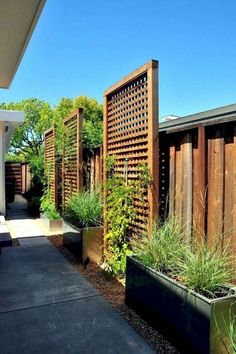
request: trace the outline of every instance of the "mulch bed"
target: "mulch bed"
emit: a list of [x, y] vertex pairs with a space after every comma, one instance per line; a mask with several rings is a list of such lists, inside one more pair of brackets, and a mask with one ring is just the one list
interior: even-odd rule
[[161, 354], [177, 354], [179, 353], [172, 344], [163, 337], [160, 333], [141, 318], [130, 308], [125, 305], [125, 289], [123, 284], [114, 278], [108, 278], [97, 265], [93, 263], [89, 263], [85, 269], [72, 254], [63, 246], [62, 237], [60, 236], [50, 236], [49, 239], [52, 243], [74, 267], [99, 291], [104, 297], [121, 315], [149, 344], [156, 353]]

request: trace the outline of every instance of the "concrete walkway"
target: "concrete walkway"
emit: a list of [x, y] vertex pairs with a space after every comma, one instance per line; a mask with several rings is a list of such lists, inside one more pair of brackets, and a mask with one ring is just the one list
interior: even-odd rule
[[0, 259], [0, 354], [50, 354], [54, 353], [61, 354], [96, 354], [115, 353], [120, 354], [154, 353], [144, 341], [120, 316], [58, 251], [55, 247], [47, 243], [45, 237], [43, 242], [33, 245], [28, 238], [28, 245], [3, 249]]
[[7, 221], [6, 223], [12, 239], [20, 238], [33, 237], [37, 237], [46, 235], [47, 236], [49, 235], [49, 231], [45, 229], [45, 228], [40, 218], [33, 218], [28, 215], [27, 210], [27, 200], [20, 195], [15, 195], [15, 201], [8, 204], [7, 217]]

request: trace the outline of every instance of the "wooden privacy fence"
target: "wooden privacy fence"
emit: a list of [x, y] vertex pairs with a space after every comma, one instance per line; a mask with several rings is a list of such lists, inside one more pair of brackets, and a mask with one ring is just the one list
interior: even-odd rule
[[21, 162], [6, 162], [5, 165], [5, 176], [6, 184], [14, 182], [14, 192], [15, 194], [19, 194], [27, 192], [29, 190], [31, 183], [31, 175], [29, 165], [27, 162], [19, 163]]
[[[157, 213], [158, 187], [158, 62], [152, 60], [123, 79], [106, 90], [104, 96], [104, 163], [107, 156], [116, 156], [115, 171], [116, 175], [123, 175], [125, 169], [127, 169], [127, 179], [138, 179], [138, 169], [140, 164], [144, 164], [148, 166], [153, 177], [153, 182], [145, 197], [145, 203], [140, 204], [140, 202], [135, 200], [136, 218], [131, 227], [131, 231], [141, 233], [146, 232], [148, 223], [150, 224]], [[104, 179], [106, 182], [106, 175], [104, 172]]]
[[101, 186], [102, 182], [103, 170], [103, 150], [102, 146], [99, 146], [99, 147], [92, 149], [83, 148], [83, 186], [87, 189], [92, 190], [97, 187]]
[[207, 234], [208, 243], [220, 241], [223, 247], [228, 246], [236, 255], [236, 107], [229, 106], [222, 109], [214, 110], [168, 123], [160, 124], [160, 195], [161, 201], [160, 213], [163, 217], [166, 204], [169, 208], [169, 213], [177, 216], [181, 220], [189, 238], [193, 237], [198, 239]]

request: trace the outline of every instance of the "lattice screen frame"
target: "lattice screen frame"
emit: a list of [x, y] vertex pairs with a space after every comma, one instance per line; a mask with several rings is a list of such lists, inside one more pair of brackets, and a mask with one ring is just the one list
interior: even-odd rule
[[57, 208], [58, 199], [57, 188], [57, 179], [56, 158], [56, 154], [55, 139], [56, 135], [55, 128], [51, 127], [44, 133], [44, 137], [45, 153], [44, 151], [45, 166], [49, 165], [50, 164], [48, 171], [46, 169], [46, 175], [48, 188], [52, 193], [54, 203]]
[[[132, 160], [127, 162], [128, 166], [128, 178], [132, 178], [132, 171], [134, 176], [137, 171], [138, 163], [143, 163], [148, 166], [152, 177], [152, 183], [148, 190], [147, 202], [148, 210], [144, 214], [145, 205], [136, 208], [142, 221], [142, 213], [145, 219], [148, 218], [146, 225], [150, 227], [158, 215], [159, 185], [159, 177], [158, 162], [159, 158], [158, 145], [158, 119], [159, 113], [158, 106], [159, 102], [158, 97], [158, 61], [151, 60], [109, 88], [104, 93], [104, 170], [105, 171], [105, 163], [107, 155], [116, 155], [116, 161], [115, 172], [124, 169], [125, 158], [128, 157]], [[104, 172], [104, 182], [106, 183], [106, 173]], [[141, 220], [138, 225], [141, 229]]]
[[[82, 137], [83, 117], [83, 109], [81, 108], [72, 113], [67, 117], [63, 120], [64, 132], [64, 145], [62, 163], [62, 204], [63, 210], [67, 203], [68, 199], [82, 189], [83, 183], [82, 173], [83, 155]], [[68, 134], [72, 140], [71, 141], [74, 145], [74, 149], [72, 145], [69, 150], [65, 143], [65, 142], [68, 137]]]

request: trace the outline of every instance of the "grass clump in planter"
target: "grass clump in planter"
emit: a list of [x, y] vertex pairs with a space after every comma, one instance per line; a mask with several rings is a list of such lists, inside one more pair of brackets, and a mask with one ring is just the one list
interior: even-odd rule
[[181, 273], [182, 281], [186, 286], [195, 291], [203, 294], [208, 297], [213, 297], [219, 293], [225, 294], [224, 286], [229, 283], [232, 277], [232, 259], [226, 251], [221, 251], [221, 248], [219, 244], [215, 245], [208, 245], [204, 238], [200, 244], [194, 243], [192, 249], [188, 248], [184, 261], [181, 265]]
[[56, 209], [52, 196], [52, 194], [50, 191], [46, 191], [40, 200], [41, 203], [40, 208], [40, 209], [46, 217], [50, 220], [58, 220], [61, 218], [59, 213]]
[[143, 264], [163, 273], [180, 282], [187, 287], [209, 298], [219, 297], [227, 295], [230, 291], [230, 287], [229, 283], [232, 278], [232, 259], [227, 252], [221, 250], [220, 244], [214, 245], [208, 245], [205, 237], [200, 243], [194, 241], [190, 242], [184, 231], [184, 227], [181, 227], [177, 219], [169, 217], [162, 225], [155, 224], [150, 236], [146, 236], [140, 239], [138, 237], [132, 244], [135, 257]]
[[64, 219], [70, 223], [80, 228], [85, 228], [98, 226], [102, 226], [102, 217], [103, 211], [101, 195], [98, 191], [84, 191], [86, 190], [80, 192], [74, 196], [69, 200], [64, 212]]
[[181, 266], [187, 247], [184, 237], [182, 228], [175, 218], [170, 217], [160, 226], [158, 223], [154, 224], [150, 237], [136, 238], [132, 243], [133, 249], [135, 250], [136, 256], [139, 261], [146, 266], [149, 266], [165, 274], [177, 275], [180, 271]]

